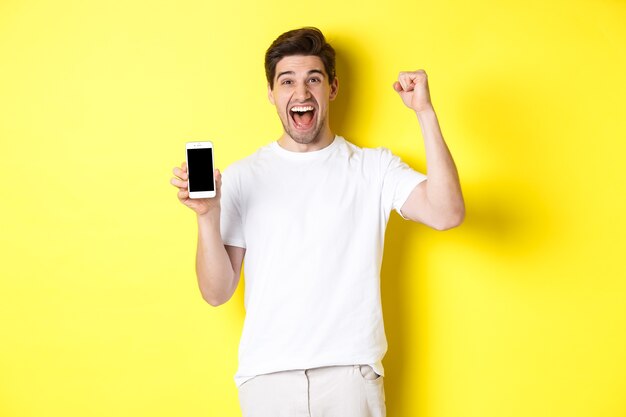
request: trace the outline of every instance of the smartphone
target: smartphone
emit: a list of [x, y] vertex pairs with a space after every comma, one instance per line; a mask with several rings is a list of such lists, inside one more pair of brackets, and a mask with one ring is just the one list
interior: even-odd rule
[[214, 172], [213, 145], [211, 141], [205, 141], [201, 142], [186, 142], [186, 158], [188, 174], [188, 184], [189, 198], [193, 199], [208, 198], [215, 197], [216, 193], [215, 179], [213, 173]]

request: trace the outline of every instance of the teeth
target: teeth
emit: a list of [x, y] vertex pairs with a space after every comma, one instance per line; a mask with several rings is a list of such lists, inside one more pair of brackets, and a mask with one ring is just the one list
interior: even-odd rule
[[293, 112], [302, 112], [313, 111], [315, 107], [311, 106], [296, 106], [290, 109]]

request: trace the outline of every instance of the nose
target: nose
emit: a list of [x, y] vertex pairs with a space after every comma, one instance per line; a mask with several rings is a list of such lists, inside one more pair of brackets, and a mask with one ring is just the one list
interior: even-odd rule
[[305, 100], [309, 98], [310, 98], [310, 92], [308, 88], [308, 84], [304, 83], [299, 83], [296, 88], [295, 97], [296, 99], [304, 101]]

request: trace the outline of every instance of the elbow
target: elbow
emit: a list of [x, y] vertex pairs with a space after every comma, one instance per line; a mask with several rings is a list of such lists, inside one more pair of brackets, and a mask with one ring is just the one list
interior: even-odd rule
[[225, 303], [226, 302], [219, 299], [206, 295], [203, 294], [203, 299], [210, 305], [214, 307], [217, 307]]
[[463, 206], [459, 208], [454, 210], [441, 217], [440, 219], [432, 224], [432, 227], [436, 230], [443, 231], [455, 228], [461, 225], [465, 218], [465, 210]]
[[203, 299], [210, 305], [214, 307], [220, 306], [228, 302], [235, 292], [236, 286], [230, 284], [225, 287], [215, 288], [208, 288], [204, 286], [200, 285], [200, 291]]
[[210, 305], [213, 307], [218, 307], [226, 303], [226, 302], [230, 300], [230, 297], [220, 297], [213, 295], [203, 293], [202, 296], [204, 300], [205, 301]]

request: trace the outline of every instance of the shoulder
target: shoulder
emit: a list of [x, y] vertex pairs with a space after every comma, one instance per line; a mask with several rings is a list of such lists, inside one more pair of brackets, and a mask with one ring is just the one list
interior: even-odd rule
[[233, 162], [226, 167], [223, 171], [224, 176], [229, 176], [237, 177], [243, 175], [248, 172], [252, 171], [255, 165], [256, 165], [261, 161], [268, 158], [271, 153], [271, 145], [268, 144], [258, 149], [253, 153], [247, 156]]
[[378, 166], [384, 166], [388, 165], [395, 155], [393, 154], [391, 150], [385, 147], [360, 147], [349, 141], [341, 137], [344, 150], [351, 158], [357, 157], [362, 160], [366, 164], [374, 164]]

